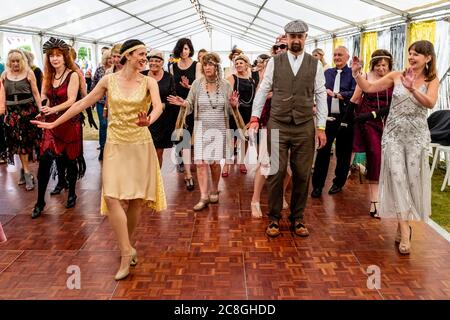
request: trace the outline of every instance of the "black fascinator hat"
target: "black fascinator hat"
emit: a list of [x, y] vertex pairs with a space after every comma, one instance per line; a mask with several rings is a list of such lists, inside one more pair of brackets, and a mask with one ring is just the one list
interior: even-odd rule
[[61, 39], [56, 39], [58, 38], [51, 37], [48, 41], [43, 44], [43, 52], [44, 54], [51, 50], [52, 49], [58, 48], [64, 50], [69, 50], [70, 48], [70, 47], [66, 42]]

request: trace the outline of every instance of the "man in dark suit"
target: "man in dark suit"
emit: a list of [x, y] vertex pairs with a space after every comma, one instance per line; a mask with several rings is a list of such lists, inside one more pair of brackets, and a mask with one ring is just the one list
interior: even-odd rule
[[329, 167], [331, 148], [334, 140], [336, 140], [336, 155], [337, 161], [333, 183], [328, 192], [330, 194], [335, 194], [341, 191], [347, 179], [350, 166], [353, 138], [353, 131], [351, 127], [341, 127], [342, 120], [355, 89], [356, 83], [352, 75], [351, 70], [347, 65], [349, 58], [348, 50], [344, 46], [339, 46], [334, 50], [333, 59], [336, 67], [328, 69], [325, 72], [327, 95], [328, 115], [326, 127], [326, 131], [327, 143], [325, 147], [318, 151], [314, 167], [314, 171], [312, 179], [313, 189], [311, 196], [314, 198], [320, 197], [325, 183]]

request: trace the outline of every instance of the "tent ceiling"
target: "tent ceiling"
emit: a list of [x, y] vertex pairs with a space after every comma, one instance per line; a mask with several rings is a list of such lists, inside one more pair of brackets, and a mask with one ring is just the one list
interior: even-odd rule
[[386, 21], [399, 22], [419, 16], [423, 13], [443, 12], [450, 15], [450, 1], [396, 0], [273, 0], [139, 0], [22, 0], [9, 3], [8, 10], [0, 11], [0, 30], [33, 33], [44, 35], [58, 35], [76, 39], [80, 41], [110, 44], [132, 38], [142, 39], [150, 47], [161, 45], [172, 46], [179, 37], [203, 33], [208, 38], [208, 29], [235, 37], [265, 49], [272, 44], [276, 36], [283, 33], [283, 26], [292, 19], [301, 18], [310, 25], [309, 35], [310, 39], [361, 30]]

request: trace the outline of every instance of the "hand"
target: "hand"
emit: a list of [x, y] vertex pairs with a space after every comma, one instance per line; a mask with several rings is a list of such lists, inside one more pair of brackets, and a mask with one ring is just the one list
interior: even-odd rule
[[4, 108], [0, 108], [0, 115], [4, 115], [6, 113], [6, 109]]
[[332, 90], [328, 89], [326, 91], [328, 96], [333, 97], [334, 97], [334, 92]]
[[256, 134], [259, 128], [259, 119], [256, 117], [254, 117], [252, 116], [249, 123], [246, 126], [247, 130], [248, 128], [249, 135], [254, 134]]
[[107, 119], [108, 117], [108, 109], [107, 108], [103, 108], [103, 110], [102, 115], [103, 119]]
[[31, 123], [35, 125], [40, 128], [45, 129], [51, 130], [52, 129], [55, 127], [54, 122], [45, 122], [37, 120], [30, 120], [30, 124]]
[[239, 93], [237, 91], [233, 91], [233, 92], [230, 98], [229, 99], [230, 104], [233, 108], [237, 108], [239, 104]]
[[361, 72], [361, 70], [363, 65], [363, 61], [358, 58], [359, 57], [354, 56], [352, 60], [351, 67], [352, 71], [352, 75], [355, 79]]
[[412, 92], [415, 90], [414, 85], [416, 79], [416, 75], [413, 72], [411, 68], [408, 68], [405, 74], [405, 76], [401, 75], [401, 80], [404, 87], [408, 90]]
[[56, 113], [56, 112], [55, 108], [52, 108], [45, 106], [43, 108], [42, 106], [41, 112], [45, 113], [43, 114], [46, 115], [50, 115]]
[[169, 97], [168, 95], [167, 101], [171, 104], [179, 106], [184, 106], [184, 99], [180, 98], [182, 97], [176, 96], [170, 95]]
[[322, 148], [326, 145], [327, 139], [326, 137], [325, 130], [319, 129], [316, 130], [316, 135], [318, 143], [317, 149], [321, 149]]
[[189, 80], [186, 76], [181, 76], [181, 78], [180, 85], [187, 89], [190, 89]]
[[150, 121], [151, 117], [146, 115], [148, 114], [145, 112], [141, 112], [139, 113], [138, 114], [138, 120], [136, 122], [137, 125], [143, 127], [147, 127], [151, 124]]
[[312, 112], [314, 116], [317, 114], [317, 107], [314, 105], [312, 109]]

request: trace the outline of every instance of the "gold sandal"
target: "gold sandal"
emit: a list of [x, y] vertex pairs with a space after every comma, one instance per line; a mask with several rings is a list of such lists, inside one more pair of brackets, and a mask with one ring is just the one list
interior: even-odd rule
[[200, 200], [193, 208], [194, 211], [200, 211], [207, 207], [210, 201], [208, 200], [210, 199], [200, 199]]

